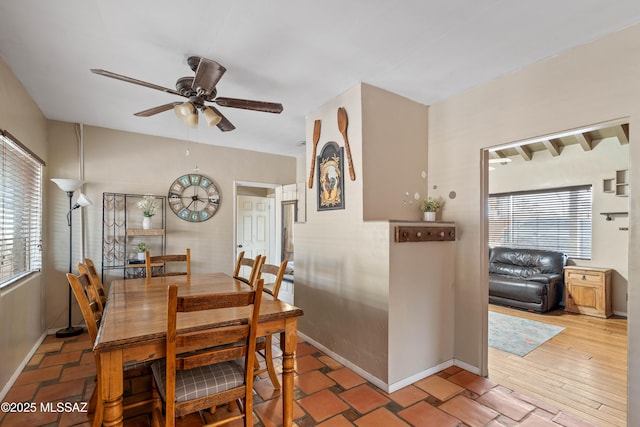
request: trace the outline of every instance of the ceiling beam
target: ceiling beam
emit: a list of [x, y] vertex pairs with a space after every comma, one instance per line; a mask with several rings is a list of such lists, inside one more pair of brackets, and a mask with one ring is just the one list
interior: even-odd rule
[[623, 125], [613, 127], [614, 131], [614, 132], [620, 144], [621, 145], [625, 145], [629, 143], [629, 125], [627, 124], [621, 124]]
[[579, 133], [574, 135], [580, 145], [583, 149], [585, 151], [591, 151], [593, 147], [591, 138], [585, 133]]
[[529, 161], [532, 160], [532, 151], [526, 146], [516, 146], [515, 149], [525, 161]]
[[555, 157], [559, 156], [561, 152], [561, 148], [560, 146], [557, 142], [550, 140], [543, 140], [542, 142], [547, 150], [551, 153], [553, 157]]

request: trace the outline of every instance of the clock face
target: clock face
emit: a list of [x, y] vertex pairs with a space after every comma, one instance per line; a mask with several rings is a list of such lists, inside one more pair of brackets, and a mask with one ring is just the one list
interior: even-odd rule
[[220, 201], [220, 196], [217, 188], [211, 179], [205, 176], [198, 174], [187, 174], [176, 179], [171, 185], [168, 195], [168, 200], [171, 210], [180, 218], [189, 222], [201, 222], [210, 219], [217, 211]]

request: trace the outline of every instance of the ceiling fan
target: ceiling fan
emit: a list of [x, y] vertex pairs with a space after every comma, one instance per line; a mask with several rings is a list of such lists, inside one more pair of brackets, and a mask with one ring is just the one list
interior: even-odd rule
[[202, 113], [210, 127], [216, 125], [221, 131], [230, 131], [236, 128], [215, 106], [205, 104], [211, 102], [221, 106], [280, 114], [283, 109], [282, 104], [268, 102], [222, 97], [217, 97], [216, 85], [226, 71], [225, 67], [214, 61], [200, 56], [190, 56], [187, 60], [188, 65], [195, 73], [194, 77], [182, 77], [177, 80], [175, 90], [101, 69], [90, 69], [93, 73], [188, 98], [186, 102], [174, 102], [154, 107], [134, 114], [140, 117], [147, 117], [173, 109], [178, 117], [191, 126], [197, 126], [199, 109]]

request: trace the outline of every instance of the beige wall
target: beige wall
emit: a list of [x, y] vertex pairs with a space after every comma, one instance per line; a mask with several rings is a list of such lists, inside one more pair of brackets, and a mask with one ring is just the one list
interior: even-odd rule
[[[80, 217], [84, 215], [84, 253], [101, 268], [102, 210], [102, 193], [106, 192], [166, 195], [170, 185], [178, 176], [192, 172], [197, 164], [200, 173], [213, 178], [221, 194], [221, 205], [213, 218], [201, 223], [189, 223], [180, 219], [168, 209], [166, 218], [167, 252], [176, 252], [191, 248], [192, 272], [221, 271], [231, 273], [234, 263], [234, 181], [274, 184], [288, 184], [296, 181], [296, 158], [187, 142], [88, 126], [84, 126], [84, 192], [94, 202], [93, 206], [74, 211], [74, 267], [82, 258]], [[60, 178], [78, 178], [79, 140], [76, 135], [77, 126], [69, 123], [51, 122], [49, 126], [52, 168]], [[48, 305], [47, 324], [50, 329], [60, 326], [66, 312], [60, 300], [68, 286], [64, 281], [64, 274], [68, 267], [68, 237], [54, 233], [53, 250], [49, 252], [50, 267], [47, 276], [57, 278], [47, 287], [47, 299], [53, 301]], [[58, 190], [52, 198], [51, 206], [58, 213], [49, 219], [51, 230], [67, 232], [63, 211], [68, 201], [65, 194]], [[80, 322], [81, 316], [78, 310], [73, 319]], [[206, 129], [212, 133], [218, 129]], [[49, 186], [55, 191], [55, 184]], [[187, 146], [190, 153], [186, 155]]]
[[[455, 241], [407, 243], [395, 243], [394, 238], [396, 225], [407, 225], [411, 223], [390, 223], [389, 230], [390, 247], [389, 260], [390, 267], [389, 292], [389, 383], [396, 390], [453, 364], [454, 350], [454, 273]], [[423, 227], [426, 223], [415, 223]]]
[[[304, 309], [305, 314], [298, 321], [300, 331], [312, 339], [378, 378], [386, 382], [387, 377], [388, 289], [388, 261], [384, 259], [388, 249], [387, 228], [373, 223], [363, 223], [362, 218], [362, 166], [362, 120], [361, 87], [357, 86], [312, 112], [307, 118], [306, 141], [312, 141], [314, 120], [321, 119], [321, 134], [317, 149], [318, 155], [327, 141], [334, 141], [344, 147], [343, 141], [337, 126], [337, 107], [345, 107], [349, 118], [349, 128], [348, 132], [357, 181], [349, 180], [346, 152], [344, 159], [344, 187], [345, 209], [317, 212], [317, 163], [312, 189], [306, 191], [307, 222], [295, 225], [296, 251], [294, 256], [295, 264], [295, 304]], [[310, 167], [313, 145], [307, 142], [307, 174]]]
[[612, 193], [603, 193], [602, 179], [614, 178], [616, 170], [629, 169], [629, 145], [620, 145], [616, 138], [607, 138], [597, 144], [593, 150], [585, 151], [578, 145], [567, 146], [559, 157], [553, 157], [548, 151], [535, 153], [533, 161], [525, 161], [519, 157], [505, 165], [492, 165], [496, 168], [489, 173], [489, 193], [497, 193], [590, 184], [593, 190], [592, 253], [592, 260], [569, 260], [569, 264], [596, 267], [602, 266], [614, 269], [612, 280], [612, 305], [615, 314], [627, 315], [628, 252], [629, 246], [628, 231], [619, 230], [629, 226], [629, 216], [616, 216], [613, 221], [606, 221], [600, 212], [628, 212], [628, 198], [616, 196]]
[[[45, 330], [44, 290], [46, 285], [45, 276], [39, 272], [0, 291], [0, 324], [3, 328], [0, 337], [0, 393], [20, 365], [26, 356], [39, 341]], [[8, 131], [42, 159], [48, 162], [47, 137], [46, 120], [27, 92], [4, 62], [0, 59], [0, 128]], [[45, 185], [43, 197], [47, 198], [47, 189]], [[46, 180], [48, 170], [45, 166], [44, 175]], [[48, 246], [45, 239], [45, 252]], [[46, 233], [47, 225], [43, 225]]]
[[487, 300], [485, 215], [482, 202], [484, 176], [481, 167], [481, 149], [629, 116], [631, 180], [629, 202], [630, 215], [628, 279], [629, 301], [628, 305], [629, 323], [629, 412], [628, 425], [640, 425], [640, 407], [636, 404], [640, 399], [640, 342], [637, 338], [639, 330], [640, 289], [637, 282], [640, 275], [640, 246], [633, 242], [638, 242], [638, 212], [640, 200], [640, 174], [634, 174], [633, 169], [640, 159], [638, 128], [640, 124], [640, 26], [635, 26], [577, 48], [431, 106], [429, 142], [429, 185], [438, 185], [438, 192], [445, 196], [451, 189], [457, 192], [456, 200], [448, 200], [443, 213], [447, 219], [455, 220], [460, 228], [458, 234], [456, 268], [456, 336], [455, 350], [456, 358], [471, 365], [486, 369], [486, 320]]
[[[427, 189], [426, 172], [428, 124], [428, 107], [422, 104], [370, 85], [362, 84], [362, 102], [363, 106], [361, 152], [362, 152], [363, 216], [364, 220], [420, 220], [422, 215], [418, 207], [421, 199], [426, 197]], [[417, 193], [420, 200], [414, 198]]]
[[[346, 107], [349, 119], [348, 133], [357, 180], [350, 180], [346, 155], [344, 161], [345, 209], [317, 212], [317, 182], [307, 193], [307, 223], [296, 225], [296, 263], [295, 304], [305, 309], [305, 315], [299, 319], [299, 328], [302, 333], [360, 370], [381, 387], [393, 386], [411, 377], [421, 375], [436, 365], [453, 358], [453, 290], [452, 273], [447, 278], [440, 272], [453, 270], [453, 251], [444, 251], [436, 244], [394, 245], [389, 220], [418, 220], [421, 216], [415, 194], [422, 198], [426, 195], [426, 148], [428, 107], [367, 84], [360, 84], [315, 110], [307, 119], [307, 140], [312, 141], [314, 120], [322, 119], [322, 131], [317, 153], [328, 140], [345, 146], [336, 124], [337, 107]], [[312, 145], [307, 145], [307, 169], [311, 165]], [[398, 351], [414, 346], [415, 352]]]

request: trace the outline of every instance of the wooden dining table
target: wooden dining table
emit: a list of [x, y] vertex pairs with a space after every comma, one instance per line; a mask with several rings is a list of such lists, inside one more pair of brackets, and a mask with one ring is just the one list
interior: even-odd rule
[[[176, 276], [118, 280], [112, 282], [103, 316], [94, 348], [99, 357], [98, 374], [104, 406], [103, 426], [123, 426], [123, 367], [125, 363], [149, 361], [164, 357], [166, 348], [167, 312], [167, 289], [171, 283], [179, 286], [179, 295], [196, 295], [246, 290], [248, 285], [224, 273], [212, 273], [187, 276]], [[297, 343], [297, 317], [304, 315], [302, 310], [283, 301], [277, 300], [265, 293], [261, 304], [257, 336], [265, 336], [280, 332], [280, 345], [283, 353], [282, 370], [283, 426], [292, 426], [294, 379], [294, 353]], [[212, 326], [246, 321], [248, 311], [224, 309], [214, 316], [186, 318], [178, 322], [178, 329], [198, 328], [206, 324]]]

